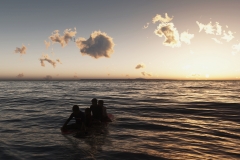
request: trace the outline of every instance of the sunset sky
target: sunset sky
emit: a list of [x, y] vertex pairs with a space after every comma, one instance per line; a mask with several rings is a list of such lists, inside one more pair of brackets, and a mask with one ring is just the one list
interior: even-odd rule
[[91, 78], [118, 79], [138, 78], [157, 79], [179, 79], [186, 80], [227, 79], [240, 80], [240, 34], [239, 30], [240, 0], [116, 0], [40, 0], [36, 1], [30, 0], [7, 0], [0, 2], [1, 47], [0, 52], [0, 80], [10, 79], [14, 80], [35, 79], [87, 79]]

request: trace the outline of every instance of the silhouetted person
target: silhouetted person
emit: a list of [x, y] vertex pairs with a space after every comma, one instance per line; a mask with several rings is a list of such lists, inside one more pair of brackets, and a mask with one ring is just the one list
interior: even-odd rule
[[101, 121], [104, 122], [112, 122], [112, 120], [108, 117], [107, 110], [107, 109], [104, 105], [103, 107], [104, 101], [103, 100], [99, 100], [98, 103], [98, 107], [101, 108], [102, 112], [102, 116]]
[[[83, 129], [85, 132], [85, 114], [82, 112], [80, 110], [78, 105], [74, 105], [72, 108], [72, 112], [73, 112], [69, 117], [64, 124], [62, 128], [62, 130], [75, 129], [79, 129], [79, 130]], [[68, 125], [69, 121], [74, 117], [75, 117], [75, 121], [77, 121], [73, 124]]]
[[95, 99], [94, 97], [92, 100], [92, 106], [91, 104], [90, 109], [92, 113], [92, 117], [94, 121], [99, 121], [100, 122], [102, 118], [102, 108], [98, 106], [97, 101], [96, 97]]
[[86, 108], [85, 110], [85, 114], [86, 122], [85, 123], [87, 127], [90, 127], [92, 125], [92, 121], [91, 110], [90, 108]]

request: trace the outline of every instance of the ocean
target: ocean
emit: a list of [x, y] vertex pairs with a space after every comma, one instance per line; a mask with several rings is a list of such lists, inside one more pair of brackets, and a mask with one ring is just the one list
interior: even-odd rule
[[[0, 160], [35, 160], [39, 159], [52, 160], [63, 160], [94, 159], [105, 160], [140, 159], [145, 160], [176, 159], [185, 160], [210, 159], [214, 160], [225, 159], [240, 159], [240, 81], [173, 81], [151, 80], [81, 80], [77, 81], [0, 81]], [[84, 111], [91, 103], [92, 98], [104, 100], [107, 111], [115, 116], [114, 121], [107, 126], [102, 134], [97, 134], [83, 138], [76, 138], [71, 135], [62, 135], [60, 129], [71, 113], [72, 106], [76, 104], [80, 106], [80, 110]]]

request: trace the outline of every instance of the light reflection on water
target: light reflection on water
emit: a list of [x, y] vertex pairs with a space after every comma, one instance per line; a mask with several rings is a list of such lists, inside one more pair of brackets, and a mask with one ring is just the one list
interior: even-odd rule
[[[239, 100], [240, 82], [236, 81], [132, 81], [66, 81], [64, 82], [52, 81], [23, 82], [0, 82], [0, 88], [3, 92], [0, 93], [0, 130], [1, 134], [0, 145], [0, 159], [118, 159], [232, 159], [236, 159], [240, 158], [240, 119]], [[70, 114], [72, 105], [77, 104], [83, 109], [90, 106], [90, 100], [94, 97], [105, 100], [108, 112], [115, 115], [116, 120], [106, 128], [104, 134], [95, 133], [84, 139], [61, 135], [59, 129]]]

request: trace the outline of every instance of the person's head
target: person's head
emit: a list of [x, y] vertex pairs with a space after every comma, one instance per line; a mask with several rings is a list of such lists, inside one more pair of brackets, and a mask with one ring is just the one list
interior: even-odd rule
[[93, 105], [97, 105], [97, 99], [95, 98], [94, 97], [91, 101]]
[[80, 110], [78, 105], [74, 105], [72, 108], [73, 113], [75, 114], [79, 112]]
[[99, 100], [98, 103], [98, 105], [103, 106], [104, 102], [103, 100]]

